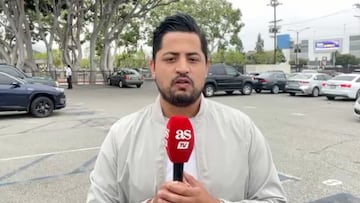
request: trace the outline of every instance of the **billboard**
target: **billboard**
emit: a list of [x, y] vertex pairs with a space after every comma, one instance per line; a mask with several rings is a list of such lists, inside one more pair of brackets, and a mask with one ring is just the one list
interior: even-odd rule
[[315, 41], [315, 51], [330, 51], [339, 50], [341, 47], [341, 40], [339, 39], [334, 39], [332, 40], [325, 40]]
[[288, 34], [283, 34], [281, 35], [277, 35], [277, 47], [280, 49], [290, 49], [291, 44], [290, 39], [290, 35]]

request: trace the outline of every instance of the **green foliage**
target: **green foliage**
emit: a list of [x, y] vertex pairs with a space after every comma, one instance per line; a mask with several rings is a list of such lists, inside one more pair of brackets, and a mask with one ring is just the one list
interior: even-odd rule
[[[302, 66], [307, 65], [307, 61], [308, 62], [306, 59], [300, 58], [299, 58], [299, 65]], [[288, 64], [292, 65], [296, 65], [295, 62], [295, 60], [292, 60], [288, 62], [290, 63]]]
[[[53, 58], [53, 62], [55, 67], [63, 67], [64, 65], [62, 61], [62, 52], [58, 49], [54, 49], [56, 50], [52, 50]], [[37, 60], [48, 60], [48, 56], [47, 52], [42, 52], [44, 53], [35, 53], [34, 55], [34, 59]]]
[[41, 60], [39, 59], [43, 60], [47, 60], [47, 52], [42, 52], [44, 53], [34, 53], [34, 59], [37, 60]]
[[141, 49], [140, 51], [133, 53], [125, 52], [121, 54], [115, 56], [115, 67], [118, 68], [140, 68], [148, 66], [148, 59], [145, 54]]
[[231, 50], [227, 51], [227, 50], [222, 49], [212, 54], [211, 57], [211, 63], [223, 63], [235, 66], [243, 65], [245, 62], [246, 61], [245, 58], [244, 54], [236, 50]]
[[[247, 56], [247, 64], [273, 64], [274, 62], [274, 51], [265, 51], [261, 52], [258, 52], [252, 53]], [[284, 61], [284, 56], [281, 50], [278, 49], [276, 53], [276, 63], [280, 63]]]
[[85, 58], [81, 59], [80, 63], [80, 67], [83, 69], [90, 69], [90, 62], [88, 58]]
[[151, 30], [166, 16], [174, 14], [179, 12], [186, 13], [194, 17], [202, 28], [208, 38], [210, 51], [215, 51], [218, 47], [218, 45], [223, 45], [235, 47], [238, 51], [242, 51], [242, 43], [238, 35], [241, 29], [244, 25], [240, 19], [242, 15], [240, 10], [232, 8], [232, 4], [225, 0], [180, 0], [179, 2], [171, 4], [167, 6], [156, 8], [150, 12], [150, 16], [145, 23], [147, 28], [148, 39], [151, 39]]
[[338, 65], [342, 65], [343, 67], [347, 67], [349, 65], [358, 65], [360, 62], [360, 60], [353, 55], [349, 54], [341, 54], [337, 52], [335, 54], [336, 60], [335, 64]]

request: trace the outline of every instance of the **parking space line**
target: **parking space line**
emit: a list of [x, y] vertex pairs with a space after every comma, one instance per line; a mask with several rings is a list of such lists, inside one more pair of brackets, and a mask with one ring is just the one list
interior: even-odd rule
[[21, 156], [5, 158], [0, 158], [0, 162], [3, 161], [8, 161], [22, 159], [26, 159], [31, 158], [44, 156], [51, 155], [62, 154], [76, 152], [86, 151], [93, 150], [97, 150], [101, 148], [99, 147], [92, 147], [88, 148], [84, 148], [69, 150], [59, 151], [46, 153], [34, 154]]
[[71, 174], [76, 173], [78, 173], [86, 170], [88, 166], [89, 166], [96, 161], [97, 155], [93, 157], [92, 158], [85, 162], [79, 167], [71, 172]]
[[0, 176], [0, 181], [1, 181], [14, 175], [19, 172], [24, 170], [32, 166], [37, 163], [38, 163], [51, 156], [54, 156], [52, 155], [45, 155], [47, 156], [40, 157], [40, 158], [33, 161], [15, 170], [13, 170], [13, 171], [2, 176]]
[[80, 171], [76, 172], [72, 172], [63, 174], [55, 175], [45, 176], [29, 179], [25, 180], [17, 181], [10, 182], [0, 183], [0, 187], [12, 185], [16, 184], [29, 183], [33, 182], [38, 181], [44, 180], [57, 179], [73, 175], [75, 175], [83, 173], [89, 172], [93, 169], [89, 169], [89, 170]]

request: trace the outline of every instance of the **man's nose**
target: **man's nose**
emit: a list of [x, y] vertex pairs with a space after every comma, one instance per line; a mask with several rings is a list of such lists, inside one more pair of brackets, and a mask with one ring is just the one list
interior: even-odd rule
[[186, 58], [180, 58], [176, 67], [176, 72], [181, 73], [188, 73], [189, 71], [189, 64]]

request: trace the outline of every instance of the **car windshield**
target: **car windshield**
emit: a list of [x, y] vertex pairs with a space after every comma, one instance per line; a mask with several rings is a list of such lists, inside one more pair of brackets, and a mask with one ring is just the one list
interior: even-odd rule
[[290, 78], [295, 79], [309, 79], [314, 75], [310, 74], [299, 74], [295, 75], [292, 77]]
[[337, 76], [331, 79], [331, 80], [344, 81], [351, 81], [355, 79], [356, 77], [357, 76], [343, 75], [339, 75], [341, 76]]

